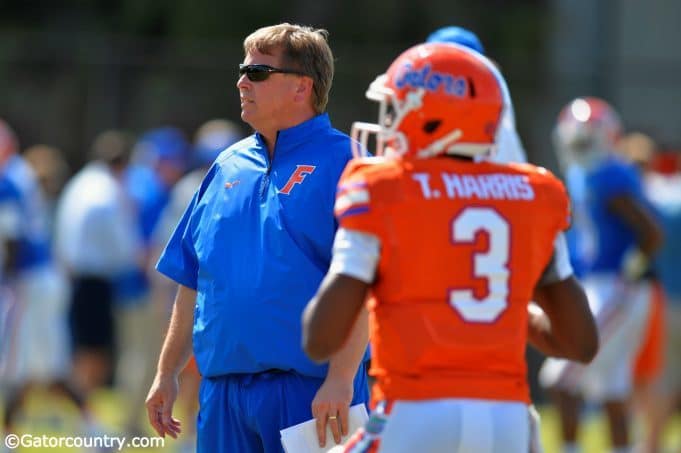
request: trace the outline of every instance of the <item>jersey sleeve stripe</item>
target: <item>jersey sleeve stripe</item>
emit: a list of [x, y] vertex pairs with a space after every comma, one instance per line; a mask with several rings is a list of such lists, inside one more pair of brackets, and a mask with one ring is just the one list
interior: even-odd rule
[[356, 188], [348, 190], [344, 192], [339, 192], [336, 200], [334, 209], [337, 215], [338, 214], [356, 205], [368, 205], [369, 201], [369, 192], [366, 188], [356, 187]]
[[359, 189], [367, 189], [367, 184], [363, 181], [357, 181], [353, 182], [342, 183], [338, 188], [337, 191], [337, 197], [347, 192]]
[[356, 205], [343, 211], [336, 211], [336, 218], [341, 219], [350, 216], [364, 213], [369, 211], [369, 205]]

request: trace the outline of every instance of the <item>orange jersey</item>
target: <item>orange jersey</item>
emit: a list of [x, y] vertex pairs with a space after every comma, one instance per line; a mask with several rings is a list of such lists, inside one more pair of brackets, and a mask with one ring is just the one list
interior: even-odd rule
[[372, 374], [378, 379], [374, 390], [376, 399], [475, 398], [529, 402], [524, 354], [527, 334], [527, 306], [537, 282], [551, 259], [556, 235], [568, 226], [569, 201], [562, 183], [546, 170], [529, 164], [502, 165], [485, 162], [478, 163], [441, 157], [431, 159], [411, 160], [371, 158], [354, 160], [348, 165], [339, 183], [335, 211], [341, 227], [374, 235], [380, 239], [381, 249], [372, 299], [369, 304], [372, 351]]

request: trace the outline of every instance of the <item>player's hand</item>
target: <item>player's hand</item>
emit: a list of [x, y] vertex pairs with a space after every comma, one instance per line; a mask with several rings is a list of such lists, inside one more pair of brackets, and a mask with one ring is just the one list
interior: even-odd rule
[[622, 259], [622, 272], [625, 278], [629, 281], [637, 281], [647, 272], [650, 266], [650, 261], [645, 253], [637, 247], [633, 247], [626, 251]]
[[341, 442], [341, 436], [347, 436], [349, 428], [349, 407], [352, 401], [354, 389], [353, 386], [353, 379], [335, 378], [327, 376], [327, 378], [322, 385], [313, 399], [311, 407], [312, 413], [316, 421], [316, 427], [320, 447], [326, 446], [327, 423], [330, 428], [336, 445]]
[[159, 436], [163, 437], [167, 434], [175, 440], [181, 431], [181, 426], [180, 421], [172, 417], [172, 409], [178, 393], [178, 380], [177, 376], [164, 376], [157, 374], [152, 384], [146, 400], [146, 405], [149, 421], [152, 426]]

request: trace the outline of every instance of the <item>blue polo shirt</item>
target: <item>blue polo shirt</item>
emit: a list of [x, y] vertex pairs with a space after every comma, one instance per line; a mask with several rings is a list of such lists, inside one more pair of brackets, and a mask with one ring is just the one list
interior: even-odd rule
[[333, 240], [337, 226], [333, 213], [336, 185], [351, 154], [350, 140], [348, 136], [332, 128], [328, 116], [323, 113], [297, 126], [279, 132], [271, 160], [262, 136], [257, 133], [231, 146], [222, 153], [210, 169], [178, 225], [157, 265], [159, 271], [179, 283], [197, 291], [193, 333], [194, 353], [202, 375], [212, 377], [235, 373], [255, 373], [271, 369], [292, 370], [307, 376], [326, 377], [326, 367], [315, 364], [308, 359], [301, 348], [301, 317], [303, 309], [315, 293], [330, 264]]

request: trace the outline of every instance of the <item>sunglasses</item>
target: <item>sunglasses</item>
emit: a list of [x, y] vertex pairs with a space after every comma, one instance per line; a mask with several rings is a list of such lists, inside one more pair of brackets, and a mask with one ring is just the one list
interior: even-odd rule
[[302, 72], [294, 70], [276, 68], [268, 65], [258, 64], [247, 65], [243, 64], [239, 64], [239, 75], [240, 77], [245, 74], [250, 81], [259, 82], [267, 80], [271, 74], [275, 73], [294, 74], [302, 76], [307, 75]]

